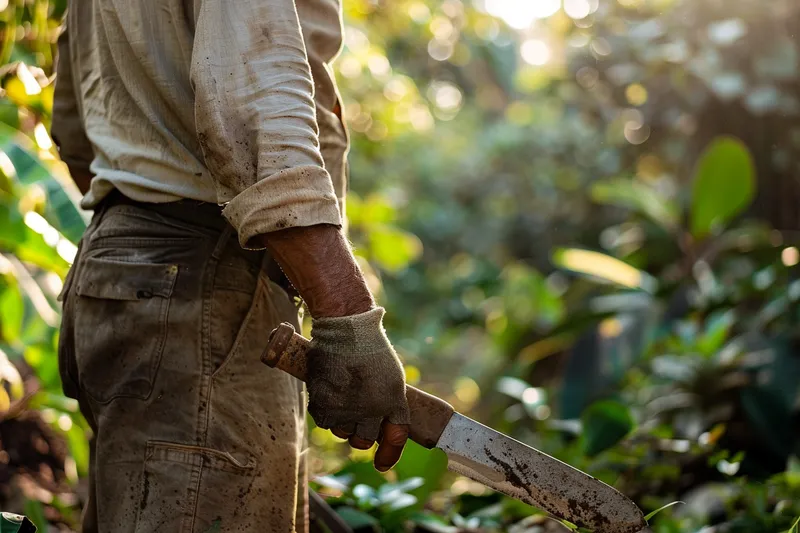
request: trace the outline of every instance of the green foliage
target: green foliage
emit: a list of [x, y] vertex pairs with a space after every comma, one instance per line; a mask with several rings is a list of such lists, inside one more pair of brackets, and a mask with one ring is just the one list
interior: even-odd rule
[[649, 521], [655, 516], [665, 510], [675, 505], [684, 504], [684, 502], [677, 501], [671, 502], [645, 515], [645, 520]]
[[0, 329], [0, 333], [5, 340], [10, 343], [18, 342], [22, 329], [24, 310], [24, 303], [15, 279], [11, 281], [0, 295]]
[[[18, 502], [12, 510], [26, 515], [41, 528], [54, 519], [66, 528], [76, 528], [79, 515], [73, 491], [79, 477], [88, 474], [88, 427], [78, 412], [77, 403], [63, 396], [58, 371], [57, 345], [59, 316], [56, 298], [86, 221], [76, 205], [77, 192], [56, 155], [47, 131], [52, 107], [52, 70], [55, 40], [66, 3], [61, 0], [10, 0], [1, 15], [3, 68], [0, 74], [0, 265], [0, 409], [4, 425], [19, 428], [33, 423], [65, 443], [69, 459], [58, 468], [18, 462], [20, 457], [29, 457], [36, 444], [27, 433], [16, 435], [17, 442], [4, 440], [4, 459], [5, 498]], [[39, 441], [38, 449], [49, 444]]]
[[379, 520], [370, 515], [365, 512], [348, 507], [344, 507], [338, 512], [340, 516], [345, 522], [349, 526], [354, 529], [370, 528], [372, 531], [376, 531], [380, 525]]
[[616, 258], [594, 251], [574, 249], [557, 249], [553, 255], [553, 262], [556, 266], [579, 273], [584, 274], [596, 279], [615, 283], [623, 287], [633, 289], [643, 289], [653, 293], [657, 288], [657, 282], [647, 274]]
[[604, 400], [591, 405], [582, 414], [584, 449], [584, 453], [590, 457], [594, 456], [610, 448], [618, 443], [634, 429], [634, 420], [628, 408], [622, 403], [611, 400]]
[[674, 201], [665, 198], [652, 187], [642, 182], [623, 178], [616, 178], [597, 182], [591, 188], [592, 199], [596, 202], [630, 209], [646, 216], [666, 230], [676, 230], [679, 223], [679, 210]]
[[694, 237], [704, 237], [711, 233], [717, 226], [724, 226], [735, 216], [741, 213], [752, 201], [755, 195], [754, 163], [748, 149], [740, 140], [731, 138], [720, 138], [713, 142], [704, 152], [700, 158], [693, 186], [691, 217], [691, 229]]

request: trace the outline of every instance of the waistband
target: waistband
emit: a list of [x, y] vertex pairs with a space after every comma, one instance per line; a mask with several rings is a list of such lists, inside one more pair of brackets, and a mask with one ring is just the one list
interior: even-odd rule
[[177, 219], [193, 225], [221, 231], [231, 226], [222, 214], [223, 207], [212, 203], [185, 199], [179, 201], [164, 203], [145, 203], [132, 200], [115, 189], [104, 198], [98, 207], [100, 209], [118, 205], [128, 205], [146, 209], [164, 216]]
[[[151, 211], [166, 217], [176, 219], [189, 224], [221, 232], [231, 227], [229, 223], [222, 214], [222, 207], [213, 203], [203, 202], [188, 199], [166, 203], [144, 203], [133, 200], [125, 196], [116, 189], [105, 197], [98, 206], [97, 211], [118, 205], [126, 205], [133, 206]], [[299, 295], [278, 264], [271, 258], [266, 250], [250, 250], [240, 249], [243, 256], [251, 258], [255, 262], [260, 262], [264, 267], [269, 278], [287, 292], [290, 297], [299, 297]]]

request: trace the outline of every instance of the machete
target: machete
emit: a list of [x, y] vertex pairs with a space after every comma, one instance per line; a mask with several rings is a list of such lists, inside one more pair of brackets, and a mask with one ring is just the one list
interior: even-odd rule
[[[555, 516], [598, 533], [638, 533], [646, 530], [647, 524], [641, 511], [632, 501], [610, 486], [548, 455], [483, 425], [457, 412], [446, 401], [407, 385], [407, 399], [411, 410], [410, 439], [427, 448], [439, 448], [446, 453], [450, 470], [470, 478], [488, 487], [539, 508]], [[280, 369], [302, 380], [306, 377], [309, 341], [295, 332], [290, 324], [284, 323], [272, 332], [268, 345], [260, 359], [269, 366]]]

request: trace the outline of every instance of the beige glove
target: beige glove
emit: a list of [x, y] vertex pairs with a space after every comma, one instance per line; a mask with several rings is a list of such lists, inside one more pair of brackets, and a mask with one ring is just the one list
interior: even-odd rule
[[410, 414], [405, 395], [405, 378], [402, 365], [385, 333], [382, 323], [385, 310], [379, 307], [361, 314], [344, 317], [316, 319], [312, 321], [312, 339], [309, 353], [307, 386], [309, 395], [309, 411], [318, 426], [326, 429], [341, 428], [369, 441], [377, 440], [383, 418], [394, 424], [409, 424]]

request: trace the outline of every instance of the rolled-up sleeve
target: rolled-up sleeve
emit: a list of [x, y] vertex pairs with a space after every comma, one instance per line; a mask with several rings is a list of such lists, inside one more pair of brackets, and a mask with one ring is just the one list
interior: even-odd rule
[[72, 67], [70, 59], [70, 46], [68, 29], [64, 28], [58, 40], [58, 51], [56, 67], [56, 77], [53, 98], [53, 110], [51, 134], [55, 143], [58, 148], [60, 157], [67, 165], [71, 172], [89, 173], [89, 168], [94, 156], [93, 148], [87, 137], [76, 93], [75, 81], [72, 75]]
[[341, 218], [335, 193], [320, 152], [314, 100], [314, 87], [295, 6], [293, 0], [200, 0], [197, 13], [191, 72], [195, 96], [195, 116], [198, 140], [208, 167], [214, 179], [219, 203], [226, 204], [223, 214], [237, 231], [242, 246], [254, 248], [253, 237], [285, 228], [321, 224], [341, 225]]

